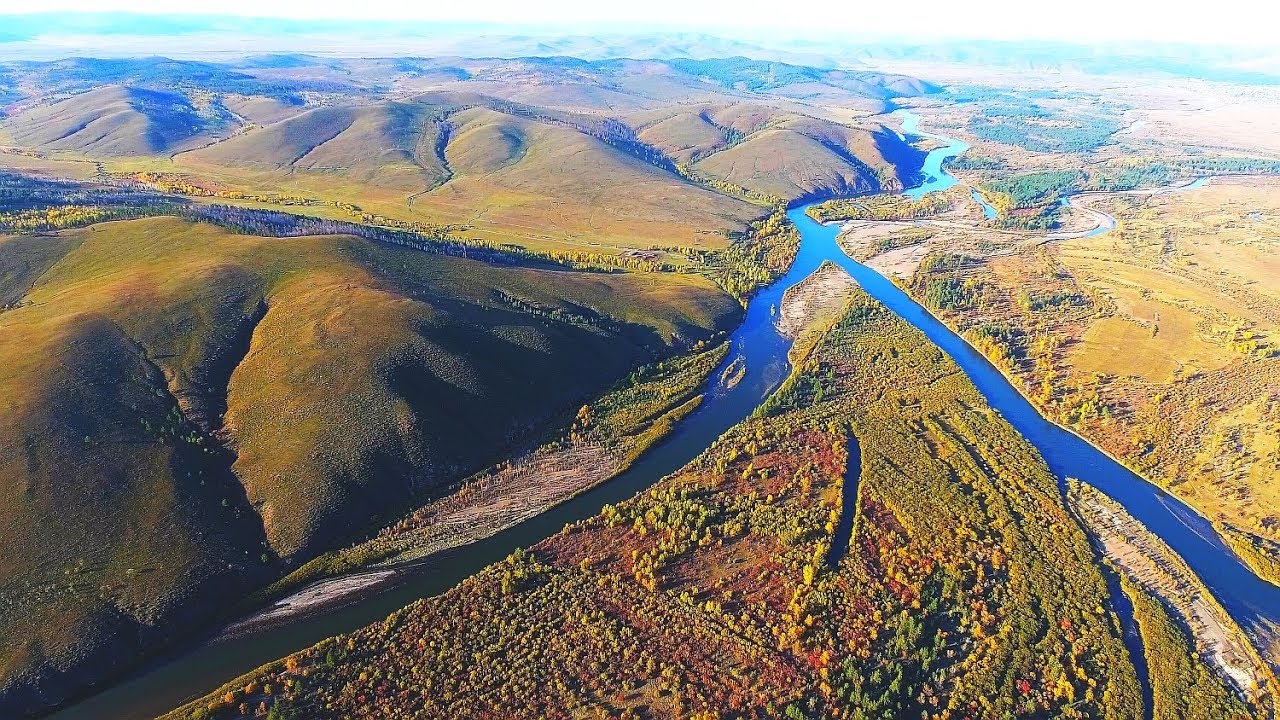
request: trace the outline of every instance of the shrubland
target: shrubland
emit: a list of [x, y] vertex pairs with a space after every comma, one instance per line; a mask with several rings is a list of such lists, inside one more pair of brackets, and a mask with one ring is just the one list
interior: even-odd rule
[[649, 490], [479, 573], [438, 598], [422, 599], [383, 621], [272, 663], [171, 714], [171, 718], [341, 717], [364, 713], [395, 717], [539, 715], [549, 717], [1142, 717], [1135, 670], [1121, 641], [1104, 582], [1084, 533], [1066, 509], [1056, 481], [1028, 443], [989, 409], [960, 371], [921, 335], [865, 295], [860, 295], [758, 416], [732, 429], [695, 461]]

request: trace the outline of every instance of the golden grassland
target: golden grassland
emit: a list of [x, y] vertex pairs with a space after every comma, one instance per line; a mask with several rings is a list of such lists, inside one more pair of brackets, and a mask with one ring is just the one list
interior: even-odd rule
[[[545, 252], [583, 251], [614, 255], [633, 249], [693, 247], [714, 250], [727, 246], [726, 233], [744, 230], [751, 220], [767, 215], [767, 209], [705, 189], [618, 153], [597, 141], [561, 128], [550, 128], [527, 160], [514, 167], [469, 176], [459, 175], [433, 191], [425, 182], [411, 191], [369, 183], [338, 169], [264, 169], [251, 166], [222, 165], [181, 154], [172, 158], [143, 156], [103, 159], [100, 167], [114, 174], [158, 173], [183, 178], [202, 188], [261, 196], [287, 196], [315, 202], [305, 213], [332, 219], [353, 219], [340, 205], [356, 206], [363, 212], [401, 222], [463, 225], [468, 238]], [[45, 159], [15, 154], [0, 154], [0, 166], [28, 171], [43, 171], [67, 177], [89, 178], [98, 172], [98, 160], [79, 153], [45, 153]], [[254, 201], [218, 199], [252, 207], [280, 208]], [[571, 164], [556, 160], [569, 156]]]
[[1062, 241], [1047, 245], [977, 231], [935, 232], [927, 242], [935, 252], [959, 252], [964, 259], [958, 265], [915, 272], [910, 289], [973, 339], [980, 349], [1014, 376], [1024, 391], [1055, 418], [1069, 424], [1138, 471], [1173, 491], [1211, 519], [1255, 569], [1274, 580], [1280, 540], [1280, 478], [1275, 429], [1280, 426], [1279, 289], [1277, 278], [1276, 180], [1220, 178], [1195, 191], [1145, 196], [1119, 196], [1091, 201], [1119, 218], [1119, 229], [1099, 236]]
[[[36, 142], [56, 131], [31, 127], [22, 113], [9, 120], [0, 166], [85, 179], [104, 172], [123, 177], [143, 173], [166, 177], [234, 203], [258, 207], [266, 197], [308, 202], [307, 214], [349, 221], [351, 207], [369, 222], [418, 223], [464, 227], [467, 238], [543, 252], [587, 252], [610, 255], [660, 248], [680, 263], [685, 249], [724, 250], [730, 236], [767, 215], [769, 203], [901, 186], [920, 154], [874, 120], [831, 121], [826, 110], [779, 98], [654, 109], [629, 117], [638, 133], [596, 112], [568, 112], [454, 92], [362, 105], [308, 107], [222, 137], [208, 137], [203, 145], [104, 153], [76, 143], [74, 133], [57, 141]], [[70, 118], [98, 116], [91, 93], [45, 108]], [[126, 90], [114, 88], [107, 99]]]
[[200, 177], [209, 177], [229, 185], [288, 192], [356, 203], [366, 210], [394, 218], [474, 226], [478, 237], [545, 249], [548, 243], [597, 244], [606, 248], [665, 246], [723, 247], [723, 231], [739, 229], [763, 212], [745, 202], [704, 189], [645, 163], [572, 128], [532, 121], [477, 107], [451, 119], [457, 125], [442, 155], [450, 176], [443, 185], [429, 180], [409, 190], [356, 179], [344, 164], [332, 169], [260, 168], [246, 162], [261, 153], [260, 140], [249, 133], [232, 141], [250, 145], [234, 155], [222, 154], [224, 143], [174, 157], [175, 169]]
[[1219, 97], [1208, 96], [1196, 107], [1146, 107], [1132, 113], [1134, 120], [1143, 123], [1135, 132], [1139, 139], [1231, 152], [1280, 154], [1280, 142], [1273, 130], [1280, 118], [1280, 102], [1275, 97], [1258, 99], [1250, 96], [1224, 94]]
[[358, 711], [386, 717], [859, 717], [998, 717], [1013, 713], [1065, 717], [1140, 718], [1144, 714], [1134, 668], [1121, 641], [1105, 583], [1085, 534], [1066, 509], [1055, 480], [1031, 447], [989, 408], [958, 368], [920, 334], [867, 296], [860, 294], [758, 416], [731, 430], [694, 462], [649, 490], [493, 566], [439, 597], [420, 601], [382, 621], [262, 667], [165, 718], [342, 717]]

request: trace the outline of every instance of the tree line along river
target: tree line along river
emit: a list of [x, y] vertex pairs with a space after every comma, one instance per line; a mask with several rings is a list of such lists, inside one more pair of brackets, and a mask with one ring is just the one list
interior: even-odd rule
[[[787, 212], [802, 234], [800, 250], [789, 272], [751, 298], [741, 325], [730, 336], [731, 349], [720, 368], [711, 374], [704, 402], [666, 438], [620, 475], [546, 512], [488, 538], [442, 554], [401, 572], [387, 589], [291, 621], [228, 637], [213, 636], [187, 645], [154, 662], [125, 681], [51, 715], [59, 720], [114, 718], [124, 720], [152, 718], [212, 690], [240, 674], [322, 640], [381, 619], [414, 600], [441, 593], [486, 566], [554, 534], [566, 524], [597, 514], [604, 505], [625, 500], [691, 461], [727, 430], [744, 419], [777, 387], [790, 371], [787, 355], [791, 342], [775, 328], [774, 313], [787, 289], [805, 279], [827, 260], [841, 266], [871, 295], [922, 332], [956, 362], [996, 411], [1037, 448], [1062, 484], [1068, 476], [1085, 481], [1111, 497], [1180, 555], [1239, 624], [1247, 629], [1264, 622], [1280, 623], [1280, 589], [1256, 576], [1226, 546], [1206, 519], [1068, 430], [1048, 421], [981, 354], [881, 274], [849, 258], [838, 245], [839, 226], [819, 224], [807, 215], [808, 204]], [[969, 148], [962, 140], [918, 131], [919, 116], [900, 110], [904, 133], [928, 137], [943, 144], [928, 153], [921, 173], [923, 181], [903, 193], [915, 198], [952, 187], [958, 182], [942, 165]], [[719, 384], [726, 367], [737, 359], [745, 363], [746, 375], [730, 388]], [[1126, 616], [1129, 604], [1117, 601], [1117, 609]]]

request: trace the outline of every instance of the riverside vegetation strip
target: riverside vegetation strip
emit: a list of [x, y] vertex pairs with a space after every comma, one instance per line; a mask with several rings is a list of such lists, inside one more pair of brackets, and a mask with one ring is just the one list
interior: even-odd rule
[[[1153, 716], [1215, 717], [1242, 716], [1247, 712], [1238, 699], [1247, 698], [1261, 717], [1275, 716], [1278, 684], [1275, 674], [1252, 645], [1251, 641], [1177, 554], [1125, 512], [1124, 508], [1091, 486], [1075, 480], [1068, 481], [1067, 500], [1110, 563], [1122, 574], [1122, 590], [1131, 597], [1148, 664], [1153, 669], [1151, 681], [1156, 705]], [[1186, 703], [1181, 713], [1172, 709], [1176, 703]], [[1194, 642], [1194, 654], [1185, 649], [1189, 642]]]
[[[169, 717], [235, 717], [260, 705], [280, 716], [341, 717], [363, 706], [386, 716], [537, 714], [568, 717], [587, 710], [678, 716], [728, 709], [743, 716], [900, 716], [905, 712], [1052, 710], [1072, 716], [1141, 717], [1137, 680], [1107, 606], [1105, 585], [1082, 530], [1065, 510], [1054, 479], [1027, 443], [991, 412], [957, 367], [904, 322], [861, 294], [759, 417], [735, 428], [692, 464], [653, 489], [487, 570], [440, 597], [417, 602], [385, 621], [279, 661]], [[847, 444], [853, 436], [861, 449], [860, 485], [851, 551], [833, 569], [824, 564], [839, 517]]]
[[1265, 223], [1248, 223], [1249, 212], [1274, 213], [1276, 180], [1268, 178], [1219, 178], [1193, 190], [1090, 197], [1093, 207], [1104, 207], [1118, 219], [1115, 231], [1042, 244], [1021, 237], [932, 224], [924, 237], [909, 229], [890, 230], [879, 239], [858, 228], [848, 244], [874, 265], [889, 265], [898, 246], [910, 247], [919, 264], [895, 266], [909, 292], [964, 335], [1016, 381], [1047, 415], [1075, 428], [1135, 469], [1171, 490], [1211, 518], [1225, 538], [1258, 573], [1275, 580], [1279, 544], [1274, 532], [1277, 448], [1269, 431], [1277, 421], [1277, 378], [1275, 268], [1268, 250], [1276, 245], [1276, 232]]

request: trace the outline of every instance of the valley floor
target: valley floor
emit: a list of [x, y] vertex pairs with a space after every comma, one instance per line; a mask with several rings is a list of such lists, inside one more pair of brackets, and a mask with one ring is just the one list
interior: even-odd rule
[[[1138, 682], [1086, 535], [1065, 507], [1055, 480], [1026, 441], [990, 411], [964, 375], [921, 335], [866, 296], [857, 292], [797, 371], [757, 417], [737, 426], [691, 465], [647, 491], [488, 569], [442, 596], [421, 601], [381, 622], [274, 663], [168, 716], [230, 718], [268, 712], [339, 718], [359, 711], [413, 717], [532, 715], [573, 718], [594, 712], [616, 717], [713, 717], [727, 711], [742, 717], [849, 717], [1021, 712], [1136, 719], [1143, 716]], [[859, 468], [850, 552], [833, 547], [851, 444], [857, 439]], [[1242, 717], [1247, 712], [1222, 681], [1177, 690], [1194, 693], [1193, 704]], [[1042, 637], [1028, 653], [1027, 632]]]

